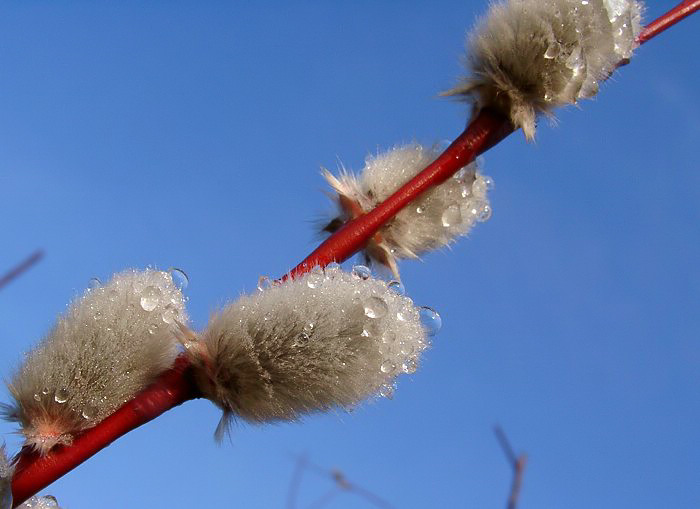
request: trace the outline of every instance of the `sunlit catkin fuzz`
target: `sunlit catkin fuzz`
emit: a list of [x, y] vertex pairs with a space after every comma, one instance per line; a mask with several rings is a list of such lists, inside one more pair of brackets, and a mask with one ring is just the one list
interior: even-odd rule
[[18, 509], [61, 509], [55, 497], [49, 495], [47, 496], [41, 496], [43, 497], [35, 496], [32, 497], [17, 508]]
[[6, 455], [5, 446], [3, 443], [0, 447], [0, 509], [11, 509], [13, 501], [12, 496], [11, 483], [13, 471], [13, 468]]
[[329, 266], [324, 270], [317, 268], [306, 274], [269, 287], [253, 295], [242, 297], [212, 317], [198, 344], [188, 348], [196, 368], [196, 378], [202, 393], [225, 411], [218, 432], [219, 437], [229, 419], [238, 417], [253, 422], [292, 420], [307, 414], [342, 407], [350, 407], [375, 394], [391, 397], [395, 377], [401, 373], [414, 373], [421, 353], [428, 345], [426, 331], [421, 324], [419, 311], [408, 298], [392, 291], [385, 281], [371, 279], [366, 267], [351, 274]]
[[144, 271], [128, 270], [115, 275], [109, 283], [88, 289], [83, 296], [75, 300], [40, 344], [28, 354], [8, 386], [14, 402], [4, 408], [5, 418], [19, 422], [27, 445], [44, 454], [58, 444], [70, 444], [74, 434], [97, 424], [153, 381], [155, 377], [171, 366], [177, 354], [177, 341], [175, 336], [186, 321], [185, 299], [169, 273], [150, 269]]
[[598, 91], [600, 83], [608, 78], [617, 66], [628, 61], [637, 45], [636, 38], [641, 30], [642, 3], [633, 0], [504, 0], [494, 4], [469, 37], [468, 46], [470, 72], [463, 82], [446, 94], [462, 96], [474, 102], [474, 114], [486, 107], [498, 109], [508, 116], [516, 127], [521, 127], [527, 139], [534, 139], [537, 114], [550, 115], [554, 108], [594, 96]]
[[[442, 184], [431, 189], [403, 209], [374, 236], [367, 245], [364, 252], [366, 258], [389, 268], [398, 279], [399, 273], [397, 259], [416, 258], [428, 252], [448, 245], [469, 232], [476, 222], [487, 220], [492, 214], [486, 191], [492, 186], [492, 179], [479, 173], [476, 163], [472, 163]], [[324, 226], [323, 230], [332, 234], [349, 220], [369, 211], [392, 194], [436, 159], [440, 152], [437, 148], [427, 148], [417, 144], [409, 144], [367, 158], [362, 173], [355, 175], [344, 170], [336, 177], [324, 169], [323, 175], [337, 194], [336, 201], [340, 214]]]

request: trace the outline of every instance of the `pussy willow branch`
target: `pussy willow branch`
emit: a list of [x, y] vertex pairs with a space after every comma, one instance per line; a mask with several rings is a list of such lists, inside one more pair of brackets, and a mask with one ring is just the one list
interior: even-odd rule
[[[192, 381], [189, 361], [181, 355], [173, 368], [161, 376], [158, 381], [99, 424], [77, 437], [71, 446], [56, 448], [43, 458], [25, 448], [19, 453], [12, 486], [15, 507], [68, 472], [115, 440], [168, 410], [200, 396]], [[457, 171], [468, 164], [479, 154], [487, 150], [513, 132], [513, 128], [507, 119], [496, 112], [484, 110], [471, 121], [463, 133], [429, 166], [372, 211], [351, 221], [327, 239], [284, 278], [300, 275], [316, 266], [324, 266], [333, 261], [342, 262], [360, 250], [377, 231], [398, 212], [428, 189], [443, 182]], [[700, 8], [700, 0], [686, 1], [648, 25], [638, 39], [641, 45]]]

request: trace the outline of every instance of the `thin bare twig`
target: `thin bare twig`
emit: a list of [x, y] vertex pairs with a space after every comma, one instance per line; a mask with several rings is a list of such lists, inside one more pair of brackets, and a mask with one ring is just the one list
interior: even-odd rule
[[507, 509], [516, 509], [520, 496], [527, 459], [526, 454], [516, 455], [513, 448], [504, 432], [500, 426], [496, 425], [494, 428], [494, 433], [506, 456], [513, 469], [513, 478], [507, 504]]
[[42, 249], [38, 249], [13, 268], [8, 271], [7, 273], [0, 277], [0, 290], [28, 270], [42, 259], [44, 255], [44, 251]]

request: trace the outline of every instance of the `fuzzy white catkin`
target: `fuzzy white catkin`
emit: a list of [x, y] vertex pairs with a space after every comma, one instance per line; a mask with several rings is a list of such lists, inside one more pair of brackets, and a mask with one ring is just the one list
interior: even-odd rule
[[5, 446], [3, 443], [0, 447], [0, 509], [11, 509], [13, 501], [11, 487], [11, 483], [13, 472], [13, 468], [6, 455]]
[[61, 509], [55, 497], [49, 495], [41, 497], [35, 496], [32, 497], [17, 508], [18, 509]]
[[[472, 163], [445, 182], [429, 190], [404, 208], [371, 239], [364, 252], [367, 259], [388, 267], [398, 277], [397, 258], [416, 258], [428, 252], [448, 245], [469, 232], [477, 221], [485, 221], [491, 217], [491, 208], [486, 192], [492, 185], [492, 179], [479, 173], [476, 163]], [[336, 177], [324, 169], [323, 175], [337, 194], [339, 216], [329, 223], [325, 230], [331, 232], [353, 217], [353, 207], [358, 207], [364, 212], [368, 212], [392, 194], [436, 159], [440, 152], [436, 147], [427, 148], [416, 143], [397, 147], [366, 159], [363, 171], [357, 175], [343, 171]]]
[[593, 97], [598, 91], [600, 83], [608, 78], [617, 66], [628, 61], [637, 45], [636, 38], [641, 30], [642, 3], [634, 0], [506, 0], [494, 4], [469, 38], [469, 59], [470, 75], [448, 94], [463, 96], [474, 101], [475, 113], [487, 106], [504, 112], [516, 127], [521, 127], [528, 139], [534, 138], [537, 114], [551, 115], [551, 111], [558, 106], [576, 103], [579, 99]]
[[153, 381], [155, 377], [171, 366], [177, 354], [178, 323], [186, 323], [185, 299], [169, 273], [150, 269], [144, 271], [128, 270], [115, 275], [109, 283], [89, 290], [72, 304], [41, 343], [29, 353], [8, 387], [14, 403], [4, 407], [5, 417], [19, 423], [27, 444], [45, 455], [56, 444], [70, 444], [74, 434], [97, 424]]
[[272, 286], [256, 294], [242, 297], [212, 317], [198, 344], [187, 347], [198, 369], [196, 377], [203, 393], [225, 411], [218, 432], [219, 436], [231, 416], [254, 422], [293, 420], [305, 414], [341, 407], [352, 407], [373, 394], [391, 396], [395, 377], [401, 373], [414, 373], [420, 354], [428, 345], [426, 332], [421, 324], [418, 308], [407, 298], [391, 290], [385, 281], [372, 279], [362, 271], [347, 273], [338, 268], [326, 267]]

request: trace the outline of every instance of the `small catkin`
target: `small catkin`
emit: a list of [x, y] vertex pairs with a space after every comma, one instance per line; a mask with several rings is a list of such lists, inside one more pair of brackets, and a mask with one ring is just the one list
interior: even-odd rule
[[468, 39], [470, 75], [459, 85], [446, 94], [465, 97], [474, 102], [474, 114], [487, 106], [501, 111], [509, 117], [514, 126], [522, 128], [527, 139], [534, 139], [537, 114], [551, 115], [554, 108], [596, 95], [601, 82], [607, 79], [620, 64], [627, 63], [637, 45], [636, 38], [641, 30], [642, 2], [631, 0], [505, 0], [493, 5]]
[[376, 393], [389, 397], [393, 394], [394, 378], [401, 373], [414, 373], [420, 354], [428, 345], [426, 331], [421, 324], [419, 311], [409, 299], [392, 290], [384, 281], [371, 279], [367, 267], [358, 266], [352, 274], [335, 267], [318, 268], [295, 279], [275, 284], [256, 294], [242, 297], [213, 316], [198, 342], [188, 347], [196, 369], [196, 377], [202, 393], [225, 411], [217, 433], [219, 437], [232, 416], [256, 423], [297, 419], [305, 414], [325, 411], [338, 407], [351, 407]]
[[[486, 193], [493, 185], [492, 178], [479, 174], [476, 163], [471, 163], [445, 182], [429, 190], [403, 209], [369, 241], [364, 251], [365, 257], [370, 261], [388, 267], [398, 279], [399, 275], [397, 259], [418, 257], [428, 252], [448, 245], [469, 232], [476, 222], [489, 220], [492, 210]], [[404, 146], [400, 146], [379, 155], [368, 157], [361, 175], [356, 175], [343, 170], [337, 178], [325, 169], [323, 175], [337, 194], [336, 201], [340, 213], [322, 229], [331, 234], [349, 220], [373, 209], [436, 159], [439, 154], [438, 148], [427, 148], [415, 143]]]
[[184, 297], [169, 273], [150, 269], [143, 271], [129, 270], [115, 275], [108, 284], [90, 289], [73, 303], [41, 343], [29, 353], [9, 385], [9, 390], [14, 400], [14, 404], [5, 406], [4, 413], [7, 419], [19, 422], [27, 445], [45, 455], [54, 445], [71, 443], [74, 434], [94, 426], [151, 383], [158, 375], [171, 366], [177, 354], [177, 334], [187, 319]]
[[0, 447], [0, 509], [11, 509], [13, 504], [11, 485], [13, 470], [14, 470], [6, 455], [5, 446], [3, 443]]
[[61, 509], [56, 498], [50, 495], [46, 496], [41, 496], [43, 497], [35, 496], [32, 497], [17, 508], [18, 509]]

